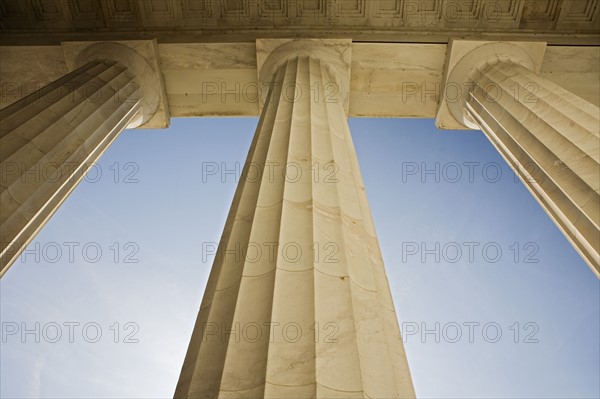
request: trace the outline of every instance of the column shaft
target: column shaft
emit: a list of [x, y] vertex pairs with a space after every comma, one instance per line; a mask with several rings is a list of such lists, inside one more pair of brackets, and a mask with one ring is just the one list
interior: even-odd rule
[[473, 83], [466, 102], [466, 112], [483, 131], [509, 164], [513, 166], [523, 182], [597, 275], [600, 275], [600, 118], [599, 108], [578, 97], [526, 68], [510, 61], [495, 60], [478, 69], [471, 78]]
[[132, 119], [140, 107], [141, 91], [126, 67], [114, 61], [98, 60], [87, 64], [45, 87], [0, 111], [0, 202], [2, 209], [0, 217], [0, 241], [1, 245], [0, 276], [5, 272], [83, 177], [88, 168], [96, 161]]
[[310, 56], [297, 56], [289, 59], [276, 70], [214, 262], [175, 394], [175, 398], [382, 398], [415, 397], [387, 279], [343, 105], [337, 98], [335, 80], [324, 63]]

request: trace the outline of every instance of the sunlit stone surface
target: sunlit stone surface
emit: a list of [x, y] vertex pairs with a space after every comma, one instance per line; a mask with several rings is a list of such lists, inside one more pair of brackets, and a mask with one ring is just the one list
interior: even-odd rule
[[[596, 274], [600, 276], [600, 109], [594, 105], [541, 76], [535, 70], [539, 68], [534, 59], [540, 59], [542, 47], [535, 43], [491, 43], [454, 41], [448, 59], [455, 52], [462, 55], [448, 74], [448, 83], [466, 87], [463, 97], [453, 102], [446, 98], [448, 109], [456, 121], [464, 126], [482, 130], [505, 159], [512, 166], [526, 186]], [[438, 123], [442, 123], [450, 117], [442, 111], [438, 115]]]
[[[181, 398], [295, 397], [382, 398], [415, 397], [387, 279], [344, 109], [347, 83], [341, 81], [350, 49], [350, 41], [299, 41], [285, 44], [273, 51], [263, 66], [261, 80], [271, 82], [257, 130], [245, 167], [248, 173], [238, 187], [201, 307], [175, 396]], [[267, 243], [278, 243], [271, 252]], [[252, 337], [247, 336], [248, 327], [252, 327]], [[239, 248], [250, 248], [246, 254]]]
[[98, 159], [123, 129], [140, 117], [143, 93], [132, 72], [127, 66], [111, 59], [97, 58], [42, 89], [0, 111], [0, 166], [2, 170], [0, 181], [0, 205], [2, 209], [0, 220], [0, 240], [2, 253], [0, 261], [0, 275], [2, 275], [84, 176], [89, 167]]
[[[69, 46], [70, 60], [74, 71], [5, 108], [0, 111], [0, 202], [2, 209], [0, 220], [0, 277], [6, 271], [46, 222], [123, 129], [140, 127], [153, 119], [160, 108], [162, 95], [159, 75], [146, 59], [130, 47], [115, 43], [93, 43]], [[141, 41], [137, 47], [147, 44]]]

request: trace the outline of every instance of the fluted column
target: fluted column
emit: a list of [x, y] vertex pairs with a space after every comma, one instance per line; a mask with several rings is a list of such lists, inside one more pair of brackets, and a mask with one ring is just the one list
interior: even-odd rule
[[217, 252], [175, 394], [176, 398], [384, 398], [415, 397], [387, 279], [344, 109], [347, 92], [346, 76], [339, 76], [339, 54], [320, 43], [296, 41], [272, 53], [261, 73], [261, 81], [271, 80], [259, 123]]
[[[81, 67], [34, 93], [0, 110], [0, 203], [2, 210], [0, 217], [0, 240], [1, 244], [0, 275], [1, 277], [83, 177], [88, 169], [103, 153], [123, 129], [136, 126], [148, 119], [152, 111], [144, 101], [140, 80], [136, 78], [136, 68], [145, 63], [132, 50], [116, 44], [98, 44], [90, 47], [83, 58], [87, 60]], [[112, 51], [116, 57], [108, 58]]]
[[[465, 125], [481, 129], [504, 158], [515, 170], [526, 186], [596, 274], [600, 276], [600, 114], [599, 108], [542, 77], [527, 67], [527, 63], [502, 52], [508, 47], [496, 47], [496, 52], [485, 50], [488, 44], [464, 57], [467, 61], [479, 60], [468, 75], [468, 91], [458, 117]], [[486, 57], [478, 56], [477, 51], [483, 54], [495, 54]]]

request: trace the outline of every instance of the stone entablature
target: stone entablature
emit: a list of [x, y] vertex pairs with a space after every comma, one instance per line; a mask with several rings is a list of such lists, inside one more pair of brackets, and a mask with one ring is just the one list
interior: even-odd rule
[[[164, 103], [168, 103], [168, 113], [163, 112], [145, 127], [166, 127], [169, 113], [172, 117], [229, 116], [259, 116], [257, 57], [256, 43], [156, 43], [152, 46], [145, 44], [134, 48], [160, 69], [166, 95]], [[349, 117], [406, 117], [435, 118], [443, 91], [443, 78], [448, 45], [423, 43], [352, 43]], [[73, 44], [65, 42], [63, 46], [0, 46], [0, 109], [71, 71], [70, 54]], [[589, 46], [549, 46], [545, 47], [540, 68], [540, 75], [588, 101], [596, 105], [600, 105], [600, 48]], [[443, 126], [447, 128], [461, 128], [460, 124]], [[138, 41], [143, 44], [152, 41]]]
[[597, 43], [599, 11], [598, 0], [5, 0], [0, 3], [0, 28], [9, 34], [2, 40], [15, 43], [25, 39], [31, 44], [57, 44], [63, 40], [115, 40], [118, 33], [120, 40], [127, 40], [157, 37], [160, 42], [176, 42], [233, 41], [251, 42], [258, 38], [284, 38], [310, 35], [314, 37], [351, 37], [354, 41], [411, 42], [446, 42], [448, 37], [459, 32], [464, 37], [476, 38], [482, 35], [505, 35], [503, 40], [531, 34], [544, 35], [540, 39], [553, 44], [578, 42]]

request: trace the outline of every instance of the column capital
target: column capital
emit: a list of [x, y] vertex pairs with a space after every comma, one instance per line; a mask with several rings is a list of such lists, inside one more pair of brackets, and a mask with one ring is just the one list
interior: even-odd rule
[[470, 119], [465, 111], [465, 102], [475, 73], [489, 65], [504, 61], [509, 61], [515, 63], [535, 72], [539, 72], [543, 59], [546, 46], [546, 42], [522, 42], [457, 40], [451, 39], [448, 46], [442, 81], [441, 94], [436, 117], [436, 126], [441, 129], [479, 129], [478, 125]]
[[95, 59], [107, 59], [116, 61], [127, 67], [142, 90], [143, 94], [142, 105], [139, 112], [127, 128], [165, 128], [169, 126], [170, 120], [168, 109], [166, 91], [158, 63], [158, 58], [155, 40], [143, 40], [141, 41], [107, 42], [66, 42], [62, 43], [63, 50], [69, 69], [74, 70]]
[[301, 56], [305, 56], [320, 60], [334, 78], [345, 110], [348, 115], [349, 103], [351, 58], [352, 40], [348, 39], [258, 39], [256, 43], [259, 92], [259, 108], [261, 112], [268, 90], [270, 82], [274, 80], [274, 75], [278, 68], [289, 59]]

